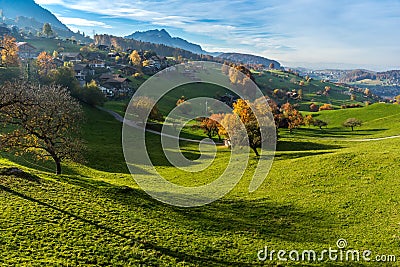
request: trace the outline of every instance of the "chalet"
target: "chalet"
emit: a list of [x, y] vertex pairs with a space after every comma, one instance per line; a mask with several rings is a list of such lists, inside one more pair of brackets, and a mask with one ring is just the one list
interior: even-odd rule
[[62, 58], [63, 61], [68, 62], [72, 62], [77, 63], [81, 62], [84, 58], [81, 53], [77, 52], [78, 53], [70, 53], [64, 52], [60, 54]]
[[110, 47], [106, 45], [98, 45], [97, 48], [102, 51], [109, 51], [110, 49]]
[[37, 51], [35, 47], [30, 44], [26, 42], [18, 42], [17, 44], [19, 57], [22, 59], [30, 59], [35, 57], [36, 55], [37, 57]]
[[116, 56], [121, 57], [121, 54], [117, 52], [110, 52], [109, 54], [108, 52], [108, 57], [111, 58], [115, 58], [118, 57]]
[[93, 60], [89, 62], [89, 66], [92, 68], [105, 68], [106, 66], [106, 64], [104, 60], [96, 59], [94, 60]]
[[105, 73], [103, 74], [99, 77], [99, 79], [101, 84], [104, 84], [107, 80], [115, 78], [124, 78], [119, 74]]
[[130, 76], [134, 74], [139, 71], [135, 68], [135, 67], [127, 65], [125, 66], [123, 66], [118, 70], [122, 71], [120, 72], [127, 76]]
[[129, 89], [129, 80], [126, 78], [111, 78], [106, 81], [105, 82], [103, 86], [107, 88], [115, 89], [119, 91], [125, 91]]
[[85, 56], [86, 59], [91, 60], [104, 60], [106, 59], [106, 55], [102, 54], [104, 53], [98, 52], [87, 52]]
[[62, 59], [57, 58], [53, 58], [53, 60], [54, 64], [58, 67], [63, 67], [64, 65], [64, 61], [60, 60]]
[[75, 73], [75, 78], [80, 81], [84, 81], [88, 75], [94, 75], [94, 70], [90, 68], [88, 64], [77, 64], [73, 66], [73, 69]]
[[155, 66], [150, 65], [148, 66], [144, 66], [142, 69], [143, 73], [147, 75], [152, 75], [158, 72], [159, 68], [158, 70]]

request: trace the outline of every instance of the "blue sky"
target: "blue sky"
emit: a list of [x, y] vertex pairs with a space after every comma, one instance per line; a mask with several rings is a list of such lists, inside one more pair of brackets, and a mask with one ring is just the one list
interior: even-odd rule
[[95, 32], [123, 36], [139, 31], [164, 28], [173, 36], [177, 36], [201, 45], [206, 51], [235, 52], [249, 53], [277, 60], [288, 66], [299, 66], [319, 68], [329, 67], [334, 68], [367, 68], [377, 70], [400, 69], [400, 0], [271, 0], [254, 0], [250, 1], [236, 0], [205, 0], [201, 1], [181, 0], [135, 0], [34, 0], [39, 4], [56, 14], [59, 19], [73, 30], [79, 30], [91, 35]]

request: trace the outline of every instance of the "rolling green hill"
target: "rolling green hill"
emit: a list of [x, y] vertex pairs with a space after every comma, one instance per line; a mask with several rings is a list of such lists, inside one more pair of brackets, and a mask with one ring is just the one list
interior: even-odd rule
[[[400, 134], [400, 128], [397, 126], [400, 125], [400, 105], [386, 104], [381, 104], [377, 103], [366, 107], [340, 110], [327, 111], [323, 111], [313, 114], [313, 117], [319, 119], [326, 121], [328, 124], [328, 128], [324, 130], [324, 137], [345, 138], [378, 138], [387, 136], [398, 135]], [[349, 118], [357, 118], [363, 122], [362, 126], [356, 128], [358, 129], [351, 133], [351, 129], [345, 129], [342, 125], [344, 121]], [[320, 130], [303, 128], [301, 131], [303, 135], [312, 135], [321, 131]]]
[[[399, 255], [400, 192], [398, 147], [399, 138], [370, 142], [349, 142], [345, 140], [324, 138], [333, 129], [316, 130], [314, 140], [299, 130], [292, 136], [287, 135], [280, 139], [273, 167], [260, 189], [250, 195], [247, 190], [257, 159], [251, 156], [249, 167], [240, 183], [228, 196], [207, 206], [196, 208], [178, 208], [162, 204], [152, 199], [141, 190], [127, 172], [121, 148], [121, 125], [109, 115], [92, 108], [85, 108], [87, 120], [82, 132], [87, 144], [86, 164], [65, 163], [65, 174], [56, 177], [51, 171], [52, 164], [39, 164], [26, 157], [16, 157], [2, 152], [0, 166], [15, 166], [25, 170], [27, 174], [7, 175], [0, 170], [0, 264], [50, 266], [58, 265], [115, 266], [241, 266], [258, 265], [257, 252], [267, 246], [272, 249], [321, 251], [330, 247], [334, 249], [339, 238], [347, 239], [348, 249], [371, 250], [373, 255]], [[360, 117], [370, 131], [366, 138], [399, 132], [400, 124], [398, 119], [389, 122], [385, 118], [399, 117], [399, 106], [373, 105], [364, 109], [329, 111], [321, 112], [319, 116], [330, 121], [331, 125], [351, 137], [357, 137], [360, 131], [350, 132], [340, 126], [342, 119], [351, 116]], [[215, 179], [223, 169], [229, 157], [229, 149], [218, 147], [218, 156], [207, 175], [184, 175], [164, 161], [157, 135], [148, 134], [149, 146], [156, 168], [178, 184], [193, 185]], [[340, 266], [374, 266], [374, 263], [332, 262], [326, 260], [311, 266], [334, 264]], [[199, 153], [197, 145], [183, 142], [181, 147], [186, 153], [194, 155]], [[147, 175], [139, 171], [133, 175]], [[297, 266], [304, 266], [305, 262], [298, 262]], [[388, 129], [381, 132], [372, 129]], [[278, 263], [266, 261], [266, 265]], [[297, 265], [291, 260], [288, 265]]]
[[[369, 96], [364, 98], [364, 94], [359, 92], [352, 92], [357, 97], [354, 101], [350, 99], [349, 88], [342, 87], [329, 82], [325, 82], [318, 80], [312, 80], [308, 81], [303, 77], [290, 73], [277, 70], [272, 70], [270, 71], [262, 71], [264, 72], [254, 74], [255, 79], [261, 90], [267, 95], [273, 99], [279, 104], [285, 103], [288, 101], [294, 104], [298, 104], [300, 110], [309, 111], [309, 106], [312, 102], [319, 106], [326, 104], [331, 104], [336, 109], [340, 109], [341, 105], [352, 104], [360, 104], [364, 105], [365, 101], [375, 102], [377, 100]], [[303, 92], [303, 96], [301, 100], [288, 98], [284, 96], [277, 97], [272, 93], [276, 89], [280, 89], [285, 92], [295, 90], [297, 93], [300, 88]], [[318, 94], [324, 92], [326, 85], [331, 88], [328, 95]], [[303, 86], [299, 85], [300, 81], [304, 82]]]

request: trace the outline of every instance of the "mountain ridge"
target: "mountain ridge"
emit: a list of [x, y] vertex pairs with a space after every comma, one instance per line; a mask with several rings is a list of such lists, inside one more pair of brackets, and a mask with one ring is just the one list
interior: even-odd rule
[[16, 26], [21, 30], [34, 34], [42, 31], [43, 23], [49, 23], [55, 33], [59, 36], [67, 38], [74, 37], [79, 40], [89, 41], [89, 38], [86, 38], [80, 34], [73, 32], [64, 24], [51, 12], [38, 4], [33, 0], [0, 0], [0, 24], [3, 23], [9, 27]]
[[269, 67], [270, 64], [273, 63], [275, 69], [280, 69], [281, 65], [278, 61], [259, 56], [254, 55], [250, 54], [236, 53], [233, 52], [229, 53], [222, 53], [222, 54], [218, 56], [218, 58], [228, 60], [235, 63], [254, 64], [260, 64], [266, 66], [264, 67]]
[[178, 37], [173, 37], [164, 29], [159, 30], [155, 28], [154, 30], [142, 31], [137, 31], [131, 34], [124, 37], [124, 38], [137, 40], [138, 41], [147, 42], [169, 46], [186, 50], [196, 54], [212, 55], [212, 57], [221, 53], [206, 52], [208, 51], [203, 50], [201, 46], [197, 44], [192, 43], [182, 38]]
[[[58, 19], [53, 13], [37, 4], [34, 0], [12, 0], [14, 1], [6, 0], [0, 0], [0, 10], [2, 10], [2, 17], [13, 19], [20, 17], [35, 18], [38, 22], [45, 23], [50, 23], [54, 27], [58, 28], [62, 30], [71, 30], [67, 26], [60, 21]], [[37, 15], [40, 14], [40, 16]]]

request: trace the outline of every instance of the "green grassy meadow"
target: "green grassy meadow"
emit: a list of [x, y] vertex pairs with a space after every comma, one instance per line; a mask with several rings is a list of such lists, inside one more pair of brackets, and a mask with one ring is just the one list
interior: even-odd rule
[[[275, 158], [272, 168], [261, 187], [251, 194], [247, 190], [258, 159], [251, 154], [249, 165], [242, 179], [232, 192], [214, 203], [199, 208], [180, 208], [167, 205], [154, 200], [136, 185], [125, 164], [121, 142], [121, 124], [107, 113], [85, 106], [86, 119], [81, 132], [86, 144], [85, 162], [81, 164], [70, 162], [64, 163], [64, 175], [53, 175], [51, 162], [38, 163], [26, 156], [16, 157], [6, 153], [0, 154], [0, 167], [15, 166], [24, 170], [26, 174], [14, 176], [0, 174], [0, 265], [9, 266], [365, 266], [399, 266], [397, 262], [381, 263], [326, 261], [319, 262], [271, 261], [260, 262], [257, 258], [257, 252], [265, 247], [276, 250], [320, 250], [336, 247], [337, 239], [344, 238], [349, 245], [345, 249], [372, 250], [371, 259], [377, 255], [396, 255], [400, 262], [400, 160], [398, 151], [400, 138], [355, 143], [354, 139], [376, 138], [400, 134], [400, 105], [376, 104], [363, 108], [319, 112], [313, 116], [329, 121], [328, 128], [303, 127], [292, 134], [281, 130]], [[161, 151], [158, 135], [147, 134], [147, 146], [156, 169], [175, 183], [192, 186], [209, 182], [217, 178], [225, 168], [230, 156], [229, 149], [220, 146], [214, 164], [201, 175], [186, 174], [170, 165]], [[198, 144], [181, 142], [183, 154], [194, 160], [199, 156]], [[360, 118], [364, 124], [353, 132], [340, 124], [348, 117]], [[123, 104], [109, 103], [105, 106], [123, 113]], [[149, 175], [139, 166], [135, 175]]]
[[[305, 78], [289, 73], [278, 70], [263, 71], [262, 73], [254, 74], [255, 80], [263, 93], [271, 97], [280, 104], [286, 103], [287, 99], [285, 98], [274, 97], [273, 94], [274, 89], [282, 89], [285, 91], [297, 90], [301, 89], [303, 92], [303, 100], [288, 99], [293, 104], [299, 104], [299, 110], [305, 111], [309, 111], [310, 104], [313, 103], [319, 106], [326, 104], [331, 104], [334, 109], [340, 109], [341, 105], [362, 104], [366, 101], [375, 101], [370, 97], [364, 97], [363, 93], [355, 92], [356, 100], [351, 100], [348, 94], [348, 89], [330, 82], [323, 82], [319, 80], [314, 80], [306, 81]], [[332, 87], [328, 95], [318, 95], [317, 92], [323, 92], [326, 86]], [[299, 86], [300, 81], [304, 82], [304, 86]]]

